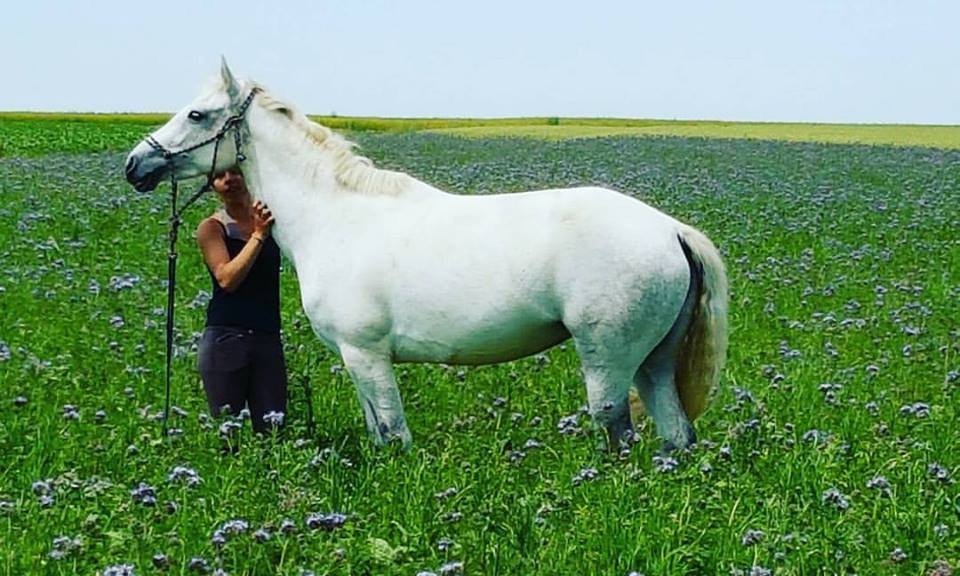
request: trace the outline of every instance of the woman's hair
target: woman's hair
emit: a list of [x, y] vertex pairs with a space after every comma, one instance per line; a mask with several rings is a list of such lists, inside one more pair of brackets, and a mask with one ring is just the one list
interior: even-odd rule
[[242, 170], [238, 165], [234, 165], [221, 170], [214, 173], [213, 179], [220, 178], [228, 171], [230, 171], [238, 174], [242, 177], [244, 177]]

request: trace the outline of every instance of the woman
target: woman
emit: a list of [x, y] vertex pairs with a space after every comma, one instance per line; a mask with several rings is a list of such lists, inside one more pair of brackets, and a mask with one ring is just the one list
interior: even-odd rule
[[216, 416], [225, 412], [237, 416], [245, 406], [249, 409], [254, 431], [263, 432], [281, 424], [286, 407], [287, 379], [280, 334], [279, 291], [280, 249], [269, 233], [274, 220], [268, 208], [260, 202], [253, 203], [241, 172], [234, 167], [215, 175], [213, 186], [224, 206], [198, 225], [197, 240], [212, 280], [213, 294], [207, 308], [206, 326], [199, 347], [198, 365], [211, 412]]

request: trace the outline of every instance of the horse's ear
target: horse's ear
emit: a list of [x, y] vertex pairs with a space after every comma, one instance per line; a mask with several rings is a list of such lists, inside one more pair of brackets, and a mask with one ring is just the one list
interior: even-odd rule
[[224, 86], [225, 86], [227, 93], [232, 100], [236, 99], [240, 93], [240, 86], [230, 69], [224, 56], [221, 56], [221, 74]]

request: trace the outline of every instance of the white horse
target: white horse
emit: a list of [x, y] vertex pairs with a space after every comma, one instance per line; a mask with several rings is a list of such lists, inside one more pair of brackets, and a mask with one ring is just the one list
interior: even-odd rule
[[[634, 384], [667, 449], [686, 447], [696, 441], [691, 423], [706, 407], [708, 393], [719, 377], [726, 354], [728, 287], [720, 254], [704, 234], [635, 199], [607, 189], [587, 187], [480, 196], [451, 195], [403, 173], [379, 169], [352, 151], [353, 145], [274, 97], [254, 82], [238, 83], [224, 61], [220, 76], [198, 98], [130, 152], [126, 178], [140, 190], [152, 190], [163, 177], [190, 178], [228, 167], [238, 160], [234, 137], [225, 137], [215, 158], [212, 146], [191, 147], [213, 136], [230, 115], [241, 116], [236, 126], [243, 138], [244, 171], [252, 197], [265, 201], [275, 216], [274, 236], [297, 270], [304, 309], [317, 336], [341, 357], [354, 382], [369, 432], [378, 444], [399, 438], [406, 447], [412, 443], [392, 365], [401, 361], [475, 365], [509, 361], [530, 355], [572, 338], [581, 361], [591, 416], [615, 440], [633, 434], [627, 395]], [[162, 150], [190, 149], [166, 161]]]

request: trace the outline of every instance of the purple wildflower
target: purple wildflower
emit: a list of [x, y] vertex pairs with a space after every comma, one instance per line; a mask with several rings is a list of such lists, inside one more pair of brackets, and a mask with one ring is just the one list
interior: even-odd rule
[[21, 395], [14, 398], [13, 401], [14, 406], [20, 407], [25, 405], [28, 403], [28, 399], [24, 396]]
[[152, 558], [152, 562], [155, 567], [162, 570], [169, 566], [170, 563], [168, 558], [165, 554], [161, 553], [155, 553]]
[[453, 561], [447, 563], [440, 567], [439, 572], [440, 576], [458, 576], [462, 575], [464, 570], [464, 566], [462, 561]]
[[928, 572], [927, 571], [927, 576], [953, 576], [954, 572], [950, 565], [947, 561], [942, 560], [938, 560], [933, 563], [932, 569]]
[[907, 555], [901, 548], [897, 547], [891, 552], [890, 557], [891, 561], [897, 563], [901, 563], [907, 559]]
[[819, 445], [827, 442], [832, 434], [828, 432], [815, 429], [810, 429], [801, 436], [802, 441], [811, 443], [815, 445]]
[[227, 438], [231, 436], [242, 428], [242, 424], [238, 421], [234, 420], [228, 420], [221, 423], [219, 427], [219, 435], [225, 438]]
[[847, 510], [850, 505], [848, 498], [844, 495], [835, 487], [832, 487], [822, 494], [822, 503], [833, 507], [838, 510], [843, 511]]
[[192, 557], [189, 562], [187, 566], [188, 570], [200, 573], [205, 573], [210, 572], [210, 567], [208, 562], [205, 558], [199, 557]]
[[270, 540], [272, 536], [271, 532], [265, 528], [260, 528], [252, 533], [252, 537], [256, 542], [260, 543], [264, 543]]
[[930, 413], [930, 408], [928, 404], [921, 402], [916, 402], [916, 403], [904, 405], [899, 410], [900, 414], [906, 416], [913, 416], [919, 419], [922, 419], [928, 417]]
[[657, 471], [661, 473], [670, 473], [675, 471], [679, 467], [679, 462], [671, 456], [660, 456], [658, 455], [653, 457], [654, 466]]
[[529, 438], [523, 446], [523, 450], [528, 450], [542, 448], [544, 444], [533, 438]]
[[118, 291], [131, 288], [140, 282], [140, 277], [136, 275], [126, 273], [121, 276], [112, 276], [109, 281], [108, 285], [113, 291]]
[[211, 542], [214, 546], [218, 547], [222, 547], [226, 544], [227, 540], [226, 534], [224, 534], [222, 530], [218, 529], [219, 530], [215, 530], [211, 538]]
[[49, 480], [39, 480], [32, 483], [32, 490], [37, 496], [41, 495], [50, 494], [53, 490], [52, 486]]
[[72, 552], [82, 547], [82, 542], [78, 537], [72, 538], [64, 536], [60, 536], [53, 539], [52, 548], [48, 555], [51, 559], [60, 560], [64, 558]]
[[557, 425], [557, 429], [561, 435], [576, 435], [582, 430], [578, 425], [579, 417], [579, 413], [575, 413], [561, 418]]
[[765, 535], [763, 531], [758, 530], [748, 529], [744, 534], [741, 539], [741, 544], [744, 546], [752, 546], [759, 543], [764, 539]]
[[226, 521], [221, 527], [221, 529], [225, 535], [230, 536], [238, 535], [246, 532], [249, 528], [249, 524], [246, 520], [240, 519]]
[[283, 425], [285, 416], [283, 412], [279, 411], [270, 411], [263, 415], [263, 420], [266, 425], [278, 427]]
[[347, 520], [347, 515], [340, 513], [334, 512], [327, 514], [321, 514], [317, 513], [311, 514], [307, 517], [305, 522], [307, 527], [313, 530], [320, 529], [329, 532], [339, 528], [343, 526]]
[[130, 493], [134, 502], [144, 505], [142, 506], [152, 507], [156, 505], [156, 492], [154, 488], [143, 482], [141, 482], [136, 488], [132, 489]]
[[135, 570], [133, 565], [129, 564], [118, 565], [110, 566], [104, 569], [103, 576], [135, 576]]
[[182, 466], [177, 466], [173, 468], [168, 476], [168, 482], [172, 483], [177, 482], [183, 483], [190, 487], [194, 487], [200, 484], [202, 480], [195, 470]]
[[885, 476], [876, 476], [867, 481], [866, 486], [867, 488], [881, 491], [884, 495], [891, 496], [891, 485]]
[[451, 487], [437, 493], [433, 496], [438, 500], [445, 500], [459, 493], [456, 487]]
[[599, 471], [595, 468], [582, 468], [578, 474], [573, 477], [572, 483], [575, 487], [585, 481], [593, 480], [599, 476]]

